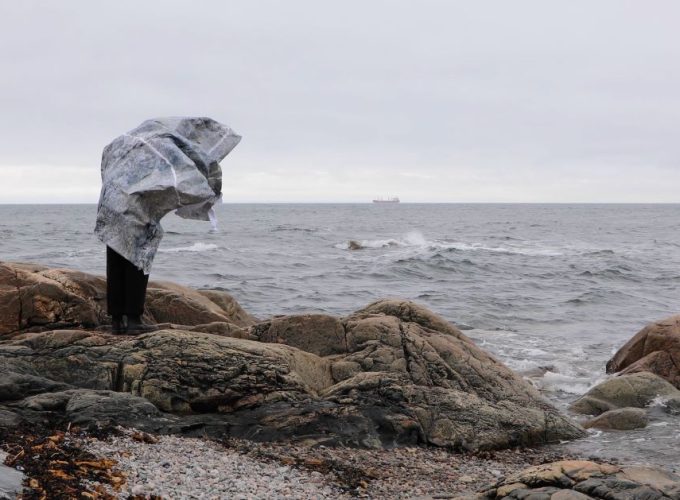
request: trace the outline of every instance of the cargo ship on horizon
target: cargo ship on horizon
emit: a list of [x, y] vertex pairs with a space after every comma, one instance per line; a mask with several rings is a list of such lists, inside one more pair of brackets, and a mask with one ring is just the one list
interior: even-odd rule
[[384, 199], [382, 198], [378, 198], [373, 200], [373, 203], [400, 203], [400, 199], [397, 197], [391, 197], [389, 198]]

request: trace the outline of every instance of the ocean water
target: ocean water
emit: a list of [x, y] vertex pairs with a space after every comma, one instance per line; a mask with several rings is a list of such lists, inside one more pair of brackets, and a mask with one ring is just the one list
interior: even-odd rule
[[[572, 205], [404, 204], [395, 205], [351, 204], [226, 204], [218, 206], [219, 230], [213, 232], [209, 223], [187, 221], [170, 214], [162, 221], [166, 232], [152, 270], [152, 279], [167, 279], [191, 286], [228, 290], [248, 311], [262, 318], [276, 314], [311, 312], [346, 314], [380, 297], [401, 297], [422, 303], [461, 327], [479, 345], [522, 373], [561, 409], [605, 377], [604, 365], [614, 352], [647, 323], [680, 312], [680, 205]], [[104, 274], [105, 249], [92, 234], [96, 210], [95, 205], [0, 205], [0, 259], [15, 261], [28, 261]], [[680, 416], [671, 417], [655, 407], [651, 424], [644, 430], [620, 432], [593, 432], [585, 439], [566, 445], [571, 450], [643, 463], [677, 466], [680, 447]], [[350, 250], [350, 240], [361, 244], [362, 250]]]

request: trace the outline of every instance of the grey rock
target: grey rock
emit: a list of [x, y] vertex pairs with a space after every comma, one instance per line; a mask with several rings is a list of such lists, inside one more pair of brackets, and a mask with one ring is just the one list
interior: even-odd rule
[[635, 482], [613, 478], [592, 478], [576, 485], [575, 490], [582, 493], [597, 498], [609, 498], [637, 500], [655, 500], [665, 498], [662, 493], [646, 485], [642, 485]]
[[6, 408], [0, 407], [0, 428], [10, 428], [18, 426], [21, 422], [21, 417], [17, 413], [10, 410]]
[[574, 490], [564, 490], [564, 489], [556, 492], [551, 496], [551, 500], [585, 500], [593, 498], [589, 496]]
[[540, 487], [542, 488], [528, 489], [518, 489], [513, 491], [508, 497], [509, 498], [521, 500], [550, 500], [553, 494], [557, 493], [561, 489], [554, 487]]
[[485, 498], [546, 498], [546, 494], [552, 500], [577, 500], [587, 498], [650, 500], [676, 498], [680, 488], [680, 477], [662, 469], [648, 466], [619, 466], [588, 461], [561, 461], [531, 467], [503, 479], [484, 492]]
[[36, 394], [67, 389], [69, 385], [58, 382], [42, 377], [30, 374], [11, 372], [6, 371], [6, 367], [1, 367], [0, 372], [2, 378], [0, 381], [0, 401], [6, 401], [22, 399], [32, 394]]
[[6, 458], [6, 454], [0, 450], [0, 500], [14, 500], [21, 493], [23, 488], [22, 486], [24, 475], [20, 472], [10, 467], [8, 467], [2, 464]]
[[62, 425], [73, 424], [87, 428], [95, 428], [119, 425], [150, 431], [155, 431], [172, 425], [178, 420], [175, 416], [161, 413], [150, 401], [130, 394], [105, 390], [72, 389], [70, 390], [30, 396], [20, 401], [9, 403], [6, 408], [11, 409], [15, 417], [13, 425], [23, 422], [34, 424], [53, 424]]
[[629, 430], [646, 427], [649, 421], [646, 409], [634, 408], [620, 408], [622, 409], [611, 410], [607, 411], [588, 421], [584, 425], [585, 428], [595, 428], [609, 430]]

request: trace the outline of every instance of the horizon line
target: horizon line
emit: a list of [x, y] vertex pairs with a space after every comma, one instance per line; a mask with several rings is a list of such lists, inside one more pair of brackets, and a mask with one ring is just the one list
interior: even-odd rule
[[[442, 201], [402, 201], [398, 203], [386, 204], [390, 206], [401, 205], [441, 205], [445, 204], [454, 205], [569, 205], [680, 205], [680, 201], [676, 202], [620, 201], [570, 201], [558, 202], [536, 201], [464, 201], [460, 202]], [[381, 204], [376, 204], [371, 201], [241, 201], [239, 202], [222, 202], [218, 205], [255, 205], [259, 204], [266, 205], [337, 205], [341, 204], [350, 205], [383, 205]], [[41, 205], [47, 206], [52, 205], [97, 205], [97, 202], [0, 202], [0, 206]]]

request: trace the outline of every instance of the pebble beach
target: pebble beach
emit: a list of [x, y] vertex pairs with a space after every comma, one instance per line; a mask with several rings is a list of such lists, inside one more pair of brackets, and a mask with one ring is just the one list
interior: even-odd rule
[[[95, 456], [115, 460], [117, 469], [127, 480], [116, 489], [109, 485], [102, 485], [113, 498], [124, 499], [132, 498], [241, 499], [274, 499], [297, 498], [313, 499], [368, 498], [384, 499], [395, 498], [443, 499], [471, 495], [502, 477], [532, 465], [570, 458], [555, 447], [470, 454], [455, 454], [442, 449], [422, 447], [407, 447], [388, 450], [374, 450], [343, 448], [310, 448], [285, 444], [256, 443], [243, 440], [216, 441], [172, 436], [151, 436], [129, 429], [123, 429], [107, 438], [83, 436], [73, 437], [74, 443]], [[97, 483], [89, 483], [93, 491], [99, 489]]]

